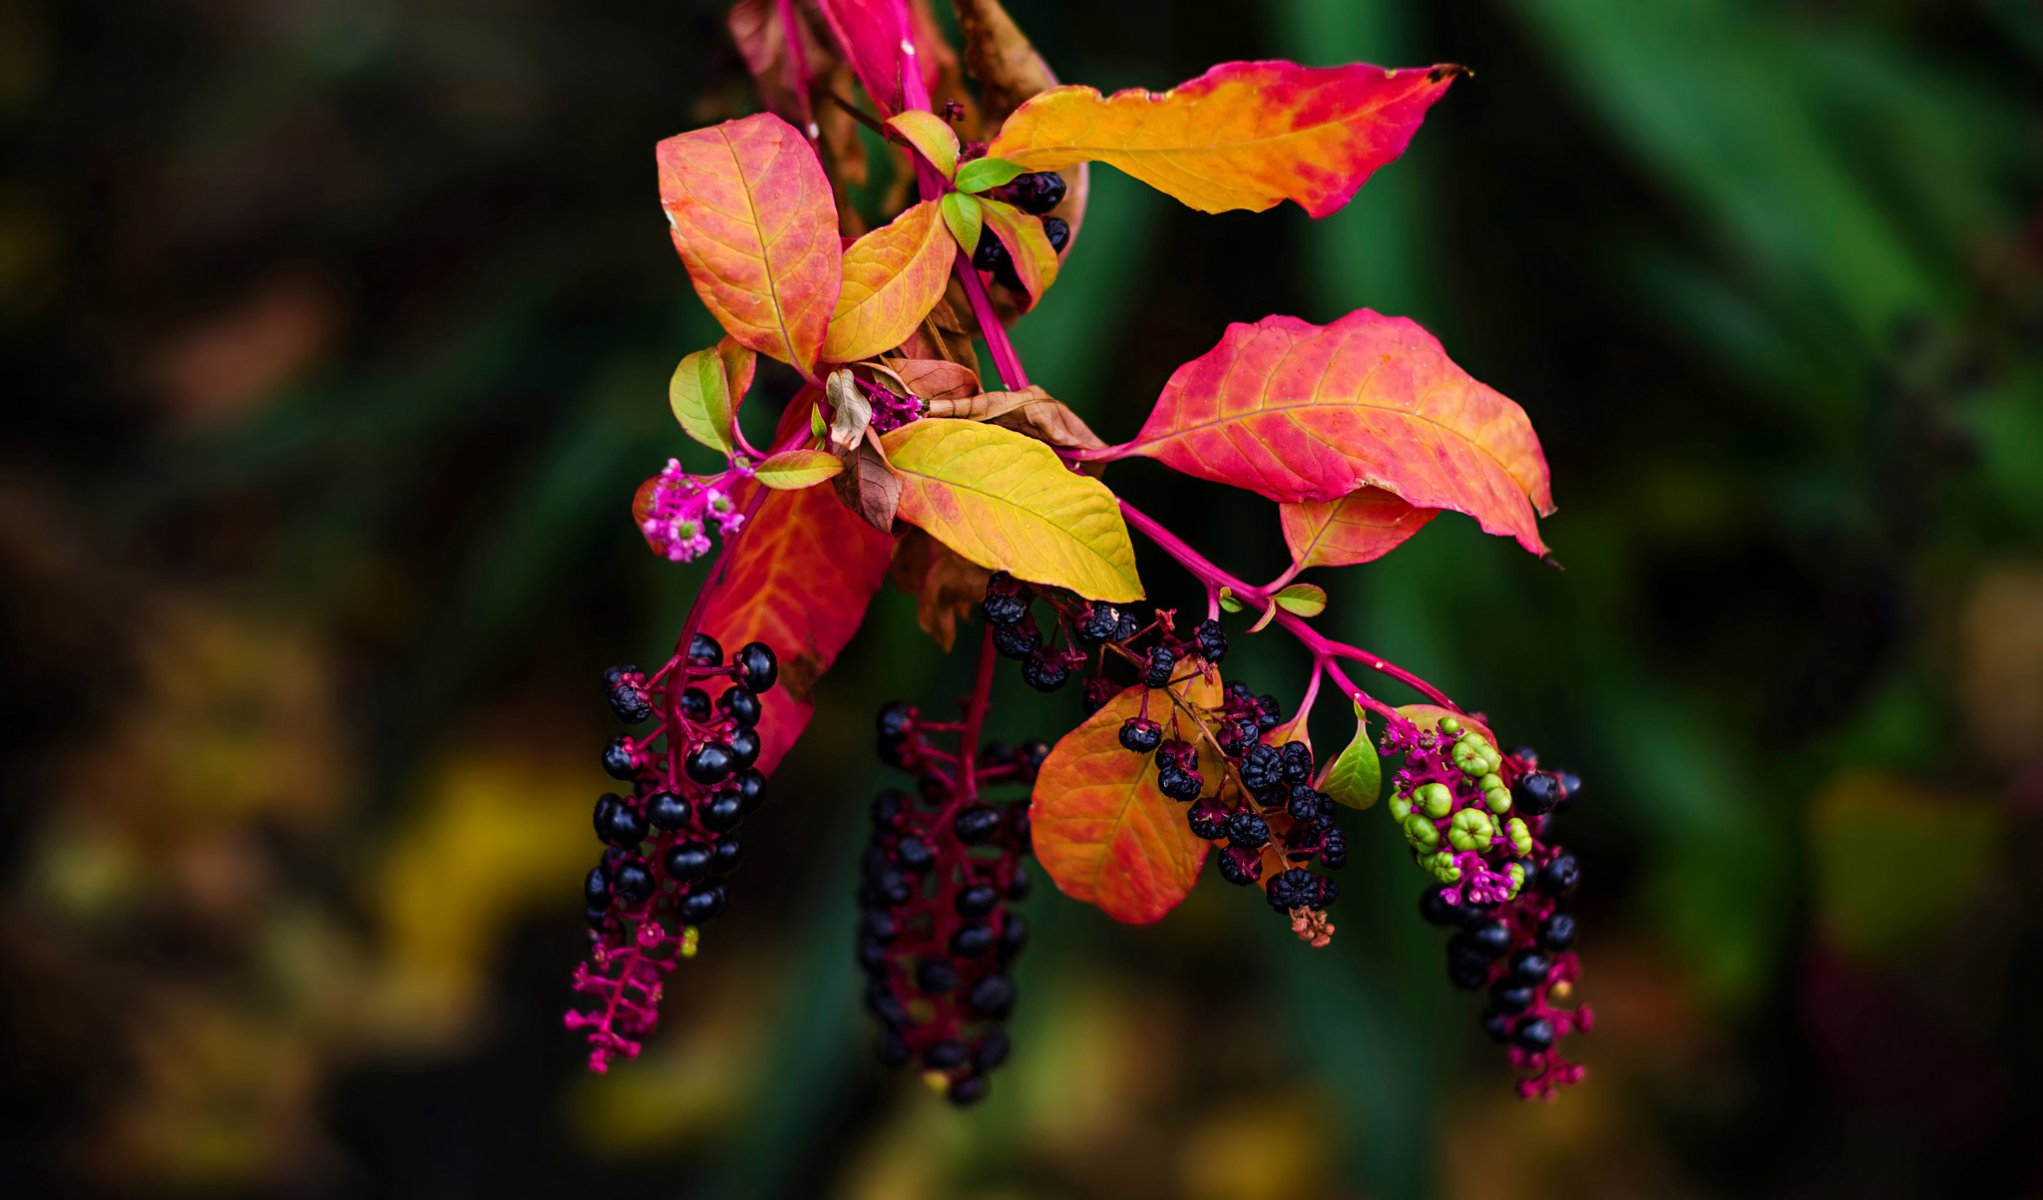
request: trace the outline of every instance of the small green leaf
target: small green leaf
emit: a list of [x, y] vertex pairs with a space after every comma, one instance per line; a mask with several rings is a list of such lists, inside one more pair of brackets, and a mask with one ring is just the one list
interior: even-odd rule
[[1244, 610], [1244, 606], [1234, 595], [1230, 587], [1224, 586], [1219, 591], [1218, 602], [1223, 611], [1230, 613], [1238, 613]]
[[1273, 599], [1276, 605], [1287, 611], [1303, 617], [1316, 616], [1325, 610], [1327, 603], [1327, 594], [1322, 588], [1312, 584], [1292, 584], [1279, 591]]
[[925, 110], [908, 110], [888, 119], [887, 123], [900, 137], [911, 145], [947, 179], [954, 176], [959, 145], [956, 134], [943, 119]]
[[960, 192], [977, 193], [1006, 184], [1027, 171], [1025, 167], [1003, 158], [987, 157], [967, 162], [958, 168], [956, 176], [956, 186]]
[[812, 405], [809, 413], [811, 434], [819, 438], [827, 437], [828, 427], [823, 418], [820, 408]]
[[1365, 712], [1358, 704], [1355, 708], [1358, 728], [1351, 742], [1334, 761], [1325, 768], [1316, 787], [1340, 804], [1360, 810], [1372, 807], [1378, 800], [1381, 787], [1381, 763], [1375, 746], [1368, 732]]
[[975, 197], [956, 192], [943, 195], [940, 208], [943, 220], [959, 246], [969, 253], [976, 249], [983, 226], [983, 211], [980, 203]]
[[731, 385], [726, 363], [717, 346], [687, 355], [677, 367], [670, 381], [669, 396], [671, 409], [685, 433], [705, 446], [727, 455], [734, 449]]
[[843, 463], [827, 451], [808, 449], [794, 449], [770, 456], [756, 466], [755, 476], [762, 485], [779, 490], [800, 490], [826, 481], [843, 471]]

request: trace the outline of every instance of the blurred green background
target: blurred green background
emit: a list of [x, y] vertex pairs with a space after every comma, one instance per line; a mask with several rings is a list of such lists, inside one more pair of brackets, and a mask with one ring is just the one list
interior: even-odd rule
[[[665, 1030], [639, 1064], [592, 1080], [558, 1018], [583, 941], [576, 896], [607, 721], [595, 676], [610, 661], [659, 658], [700, 575], [653, 560], [625, 517], [632, 488], [682, 445], [662, 398], [673, 362], [714, 335], [667, 241], [653, 189], [653, 142], [753, 105], [717, 6], [602, 0], [179, 0], [107, 5], [15, 0], [0, 7], [0, 303], [10, 399], [0, 476], [3, 805], [0, 809], [0, 1191], [10, 1195], [521, 1195], [1236, 1198], [2043, 1194], [2043, 1053], [2030, 1021], [2043, 981], [2043, 14], [2026, 0], [1092, 3], [1014, 0], [1013, 13], [1067, 80], [1162, 88], [1229, 58], [1471, 64], [1404, 157], [1338, 215], [1197, 216], [1103, 169], [1066, 275], [1017, 335], [1033, 374], [1113, 440], [1131, 435], [1167, 374], [1237, 321], [1285, 311], [1323, 322], [1360, 305], [1417, 317], [1467, 369], [1524, 403], [1544, 437], [1562, 510], [1545, 526], [1564, 573], [1449, 518], [1382, 563], [1328, 574], [1334, 627], [1411, 665], [1590, 783], [1562, 831], [1583, 856], [1588, 1082], [1551, 1105], [1521, 1105], [1412, 906], [1419, 884], [1380, 814], [1358, 815], [1334, 946], [1308, 952], [1247, 898], [1211, 883], [1157, 928], [1124, 929], [1039, 887], [1010, 1064], [969, 1114], [870, 1064], [853, 971], [851, 879], [871, 791], [870, 714], [889, 695], [940, 705], [966, 674], [915, 631], [912, 600], [890, 589], [821, 696], [820, 718], [748, 827], [734, 910], [671, 988]], [[1116, 481], [1241, 575], [1279, 566], [1271, 506], [1132, 463]], [[1055, 736], [1076, 699], [1043, 700], [1003, 677], [998, 733]], [[1295, 702], [1297, 660], [1237, 634], [1238, 676]], [[1164, 562], [1144, 563], [1154, 595], [1194, 594]]]

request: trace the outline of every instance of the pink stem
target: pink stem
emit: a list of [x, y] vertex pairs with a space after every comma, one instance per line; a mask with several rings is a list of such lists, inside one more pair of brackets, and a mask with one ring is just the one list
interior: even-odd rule
[[820, 131], [814, 116], [812, 92], [813, 78], [803, 43], [793, 0], [777, 0], [777, 9], [795, 78], [797, 96], [804, 123], [804, 132], [813, 145], [819, 141]]

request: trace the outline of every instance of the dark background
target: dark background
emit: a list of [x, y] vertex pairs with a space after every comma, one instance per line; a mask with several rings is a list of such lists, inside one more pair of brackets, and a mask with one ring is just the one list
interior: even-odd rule
[[[885, 592], [747, 838], [735, 909], [671, 988], [665, 1031], [639, 1064], [593, 1080], [561, 1027], [606, 718], [594, 677], [609, 661], [658, 659], [700, 574], [650, 557], [625, 516], [633, 487], [683, 445], [662, 400], [673, 362], [714, 337], [662, 230], [650, 153], [659, 137], [748, 110], [751, 91], [712, 6], [555, 0], [15, 3], [0, 7], [0, 298], [9, 402], [0, 471], [0, 652], [5, 654], [0, 884], [0, 1192], [50, 1194], [835, 1196], [861, 1198], [2037, 1194], [2043, 1187], [2038, 1093], [2043, 781], [2043, 18], [2032, 3], [1521, 0], [1517, 2], [1013, 3], [1014, 13], [1067, 80], [1163, 88], [1226, 58], [1471, 64], [1404, 157], [1340, 214], [1200, 217], [1104, 169], [1066, 275], [1017, 335], [1033, 374], [1115, 440], [1131, 435], [1172, 366], [1211, 347], [1225, 322], [1285, 311], [1323, 322], [1362, 304], [1420, 319], [1467, 369], [1524, 403], [1545, 439], [1561, 510], [1545, 527], [1565, 573], [1450, 517], [1380, 564], [1328, 573], [1333, 627], [1414, 667], [1590, 781], [1564, 832], [1584, 857], [1588, 1083], [1549, 1105], [1520, 1105], [1467, 997], [1451, 992], [1388, 818], [1358, 814], [1334, 947], [1308, 952], [1241, 894], [1210, 884], [1157, 928], [1129, 930], [1038, 888], [1011, 1064], [970, 1114], [870, 1065], [852, 966], [850, 883], [875, 766], [869, 714], [888, 695], [939, 705], [965, 675], [916, 632], [909, 598]], [[1280, 565], [1270, 505], [1132, 463], [1116, 481], [1240, 575]], [[1004, 736], [1055, 735], [1076, 701], [1039, 701], [1006, 676], [996, 723]], [[1237, 635], [1242, 676], [1295, 701], [1297, 661]], [[1165, 562], [1144, 562], [1154, 595], [1194, 592]]]

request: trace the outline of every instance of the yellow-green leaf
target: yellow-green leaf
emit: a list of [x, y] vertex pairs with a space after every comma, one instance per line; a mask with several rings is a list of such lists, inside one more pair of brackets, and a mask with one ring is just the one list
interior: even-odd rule
[[800, 490], [826, 481], [843, 471], [843, 464], [837, 457], [825, 451], [810, 449], [794, 449], [770, 456], [758, 464], [754, 473], [759, 482], [767, 487], [782, 490]]
[[948, 180], [956, 173], [959, 144], [955, 133], [947, 122], [927, 110], [914, 109], [902, 112], [888, 119], [887, 124], [934, 166]]
[[1327, 593], [1317, 585], [1300, 583], [1287, 586], [1274, 596], [1274, 603], [1288, 612], [1305, 617], [1316, 616], [1325, 610], [1327, 602]]
[[943, 219], [958, 246], [970, 253], [976, 249], [982, 230], [984, 217], [980, 201], [975, 197], [957, 192], [944, 194], [940, 203]]
[[942, 298], [956, 256], [938, 219], [938, 202], [924, 200], [899, 214], [893, 221], [860, 237], [843, 255], [841, 291], [823, 343], [822, 357], [829, 362], [853, 363], [892, 349], [907, 339]]
[[1316, 787], [1340, 804], [1357, 809], [1368, 809], [1377, 802], [1381, 788], [1381, 763], [1374, 743], [1368, 731], [1365, 710], [1356, 704], [1357, 730], [1351, 742], [1335, 760], [1325, 768]]
[[1027, 168], [1009, 160], [996, 157], [987, 157], [968, 162], [957, 169], [956, 186], [962, 192], [977, 193], [1006, 184], [1026, 172]]
[[966, 420], [925, 418], [888, 433], [880, 441], [902, 484], [898, 517], [921, 528], [970, 561], [1034, 583], [1066, 588], [1092, 599], [1121, 602], [1139, 599], [1143, 594], [1127, 529], [1112, 492], [1095, 479], [1070, 471], [1049, 446], [1011, 430]]
[[[683, 431], [702, 444], [727, 455], [733, 451], [733, 391], [729, 368], [731, 363], [718, 346], [689, 354], [682, 360], [671, 377], [669, 391], [670, 406]], [[732, 354], [749, 365], [754, 353], [732, 344]]]

